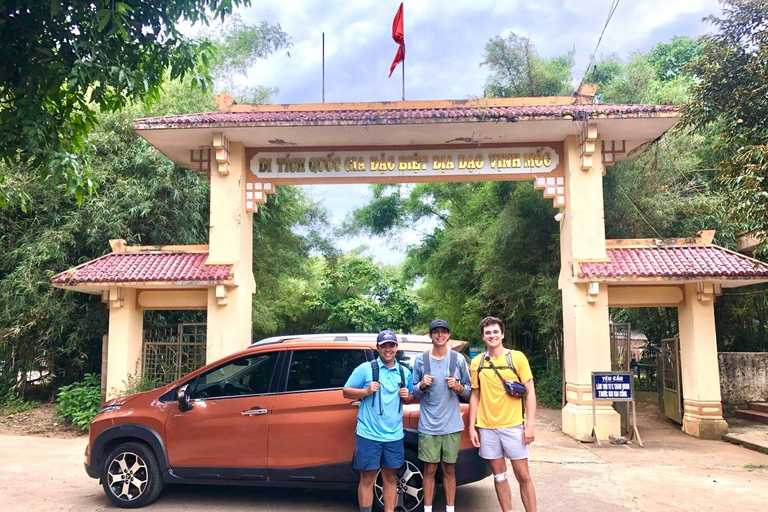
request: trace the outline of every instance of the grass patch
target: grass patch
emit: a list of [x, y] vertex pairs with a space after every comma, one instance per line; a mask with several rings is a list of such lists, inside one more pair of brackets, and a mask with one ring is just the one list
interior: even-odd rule
[[0, 400], [0, 408], [5, 416], [27, 411], [34, 407], [33, 404], [24, 400], [20, 397], [14, 394], [8, 394]]
[[743, 467], [749, 472], [761, 469], [768, 469], [768, 464], [748, 464]]

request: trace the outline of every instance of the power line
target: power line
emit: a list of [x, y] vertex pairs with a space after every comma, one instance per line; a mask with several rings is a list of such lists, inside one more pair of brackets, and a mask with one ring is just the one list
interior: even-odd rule
[[581, 87], [588, 73], [592, 67], [595, 63], [595, 57], [603, 37], [608, 25], [612, 18], [619, 4], [620, 0], [613, 0], [606, 20], [594, 50], [590, 57], [590, 61], [578, 86], [577, 90]]

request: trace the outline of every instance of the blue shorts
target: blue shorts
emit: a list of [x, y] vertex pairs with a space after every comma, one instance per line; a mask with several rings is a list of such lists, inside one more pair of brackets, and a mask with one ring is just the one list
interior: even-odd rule
[[403, 465], [404, 461], [404, 447], [403, 440], [388, 442], [375, 441], [356, 435], [355, 449], [353, 466], [355, 470], [360, 471], [377, 470], [382, 468], [397, 469]]

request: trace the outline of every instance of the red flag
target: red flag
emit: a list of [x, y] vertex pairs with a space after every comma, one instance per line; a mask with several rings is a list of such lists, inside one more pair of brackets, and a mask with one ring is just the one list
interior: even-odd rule
[[404, 22], [403, 9], [403, 4], [402, 1], [393, 21], [392, 34], [392, 38], [399, 46], [395, 57], [391, 65], [389, 77], [390, 77], [397, 65], [405, 60]]

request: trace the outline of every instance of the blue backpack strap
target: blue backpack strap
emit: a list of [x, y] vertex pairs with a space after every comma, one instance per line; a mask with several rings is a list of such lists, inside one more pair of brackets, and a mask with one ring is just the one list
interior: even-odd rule
[[457, 364], [457, 356], [458, 356], [457, 352], [453, 350], [449, 350], [449, 377], [455, 377], [455, 375]]
[[430, 350], [425, 350], [422, 355], [423, 359], [423, 374], [426, 375], [430, 375], [431, 373], [431, 367], [430, 358], [429, 353], [430, 355]]

